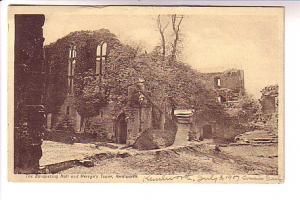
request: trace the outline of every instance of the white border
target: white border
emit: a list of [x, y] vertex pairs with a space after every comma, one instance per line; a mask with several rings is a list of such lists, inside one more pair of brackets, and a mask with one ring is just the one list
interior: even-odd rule
[[[3, 199], [28, 199], [32, 200], [39, 199], [89, 199], [87, 198], [99, 199], [185, 199], [189, 198], [194, 199], [206, 198], [213, 199], [241, 199], [245, 200], [250, 199], [299, 199], [300, 195], [297, 191], [300, 178], [299, 174], [300, 166], [299, 162], [300, 144], [300, 132], [298, 127], [300, 110], [299, 111], [300, 97], [299, 93], [300, 57], [300, 2], [266, 1], [190, 1], [125, 1], [39, 1], [30, 1], [12, 0], [1, 2], [1, 40], [0, 44], [1, 50], [1, 66], [0, 70], [1, 89], [1, 100], [0, 114], [1, 123], [0, 127], [1, 141], [1, 170], [0, 174], [1, 178], [1, 185], [0, 194]], [[285, 94], [285, 111], [286, 115], [285, 120], [285, 171], [285, 183], [280, 185], [227, 185], [203, 184], [199, 185], [185, 184], [149, 184], [145, 185], [139, 184], [74, 184], [14, 183], [7, 182], [7, 97], [7, 4], [46, 4], [51, 5], [62, 4], [69, 5], [73, 4], [82, 5], [102, 4], [106, 5], [111, 4], [126, 4], [131, 5], [135, 4], [150, 5], [169, 5], [173, 4], [182, 5], [188, 5], [195, 4], [199, 5], [258, 6], [285, 6], [286, 33], [285, 34]]]

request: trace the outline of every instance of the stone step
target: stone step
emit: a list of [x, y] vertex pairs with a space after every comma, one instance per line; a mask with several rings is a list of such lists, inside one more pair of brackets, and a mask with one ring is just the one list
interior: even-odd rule
[[274, 139], [272, 138], [254, 138], [249, 140], [258, 141], [270, 141]]
[[254, 142], [250, 142], [253, 144], [267, 144], [276, 143], [278, 142], [272, 141], [256, 141]]
[[249, 145], [251, 143], [230, 143], [229, 146], [236, 146]]

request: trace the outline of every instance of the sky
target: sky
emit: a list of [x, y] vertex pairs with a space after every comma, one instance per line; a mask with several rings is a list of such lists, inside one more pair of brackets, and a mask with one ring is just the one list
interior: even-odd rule
[[[283, 30], [284, 26], [283, 21], [283, 9], [279, 8], [266, 8], [258, 7], [254, 8], [228, 7], [210, 7], [186, 8], [120, 7], [65, 7], [61, 6], [56, 8], [42, 7], [38, 7], [29, 11], [35, 13], [39, 12], [45, 14], [46, 19], [44, 29], [45, 45], [55, 41], [73, 31], [86, 30], [97, 30], [103, 28], [109, 29], [112, 33], [116, 34], [121, 41], [128, 44], [140, 45], [149, 52], [156, 46], [160, 44], [160, 36], [157, 29], [156, 22], [157, 15], [161, 14], [164, 22], [168, 21], [168, 14], [181, 14], [185, 17], [182, 22], [181, 29], [182, 39], [180, 60], [187, 63], [200, 72], [217, 72], [232, 68], [243, 69], [245, 76], [245, 86], [247, 92], [257, 98], [260, 98], [260, 90], [267, 85], [282, 83], [283, 75]], [[170, 24], [167, 30], [168, 38], [172, 38]]]

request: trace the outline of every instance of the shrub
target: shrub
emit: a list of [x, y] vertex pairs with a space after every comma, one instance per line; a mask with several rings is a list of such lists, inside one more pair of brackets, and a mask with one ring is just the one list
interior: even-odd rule
[[57, 125], [56, 129], [62, 131], [63, 131], [67, 133], [74, 133], [75, 131], [73, 127], [73, 123], [72, 118], [71, 120], [68, 116], [64, 116], [66, 117]]
[[85, 127], [84, 132], [95, 139], [106, 140], [108, 133], [107, 129], [101, 126], [92, 124], [89, 124], [89, 125]]

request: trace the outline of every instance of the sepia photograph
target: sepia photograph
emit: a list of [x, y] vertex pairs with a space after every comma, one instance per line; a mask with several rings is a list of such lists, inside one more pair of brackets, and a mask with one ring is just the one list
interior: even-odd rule
[[282, 183], [284, 179], [284, 7], [147, 6], [9, 6], [8, 27], [9, 44], [8, 55], [8, 105], [8, 175], [11, 182], [65, 182], [138, 183]]

